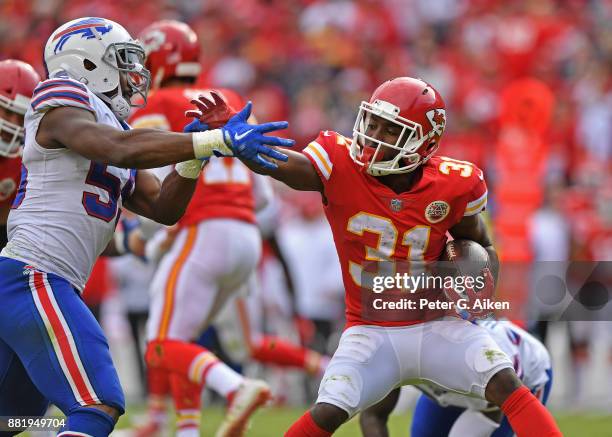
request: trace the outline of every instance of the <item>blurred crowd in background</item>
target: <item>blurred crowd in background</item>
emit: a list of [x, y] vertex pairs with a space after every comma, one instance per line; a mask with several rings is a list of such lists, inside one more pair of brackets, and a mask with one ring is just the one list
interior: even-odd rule
[[[290, 128], [285, 135], [295, 138], [301, 148], [326, 128], [350, 136], [359, 104], [384, 80], [404, 75], [421, 77], [438, 89], [447, 103], [448, 124], [439, 153], [478, 164], [485, 172], [490, 191], [488, 210], [502, 260], [612, 260], [612, 22], [612, 3], [608, 0], [262, 0], [126, 0], [113, 2], [105, 0], [4, 0], [0, 2], [0, 58], [21, 58], [43, 73], [42, 50], [48, 36], [58, 25], [79, 16], [100, 16], [119, 22], [134, 35], [155, 20], [169, 18], [185, 21], [199, 34], [204, 69], [198, 85], [233, 88], [252, 101], [259, 120], [289, 120]], [[342, 284], [329, 230], [322, 216], [318, 195], [296, 194], [279, 188], [280, 198], [265, 228], [276, 235], [286, 252], [301, 316], [319, 322], [318, 331], [326, 341], [342, 321]], [[96, 279], [99, 290], [134, 287], [134, 293], [123, 295], [131, 312], [146, 316], [147, 296], [136, 298], [139, 285], [124, 284], [133, 280], [133, 268], [113, 264], [108, 267], [115, 277], [115, 287]], [[280, 267], [262, 263], [262, 294], [269, 311], [282, 311], [283, 291], [271, 292], [279, 283]], [[150, 273], [144, 273], [142, 283], [146, 284]]]
[[[548, 253], [583, 259], [611, 259], [612, 243], [608, 229], [612, 220], [610, 165], [612, 153], [612, 6], [609, 0], [525, 0], [508, 2], [499, 0], [170, 0], [134, 1], [46, 0], [31, 1], [5, 0], [0, 3], [0, 56], [25, 60], [43, 72], [41, 50], [50, 32], [63, 22], [81, 16], [101, 16], [120, 22], [134, 35], [155, 20], [168, 17], [185, 21], [197, 31], [202, 47], [203, 73], [199, 84], [234, 88], [253, 101], [259, 119], [287, 119], [292, 124], [287, 134], [304, 147], [323, 128], [350, 135], [358, 105], [383, 80], [402, 75], [423, 77], [441, 92], [447, 104], [448, 124], [440, 153], [474, 162], [484, 169], [492, 193], [489, 208], [495, 219], [502, 255], [507, 259], [546, 258]], [[504, 147], [499, 143], [509, 136], [515, 141], [523, 136], [503, 127], [508, 124], [504, 112], [512, 96], [530, 88], [515, 82], [529, 77], [543, 85], [525, 93], [524, 109], [532, 106], [529, 99], [550, 101], [528, 120], [523, 144]], [[567, 248], [539, 247], [540, 235], [535, 235], [536, 249], [528, 246], [528, 218], [544, 205], [547, 213], [537, 223], [536, 233], [545, 232], [550, 224], [567, 237]], [[505, 190], [518, 180], [525, 185], [510, 193]], [[515, 160], [523, 169], [502, 168]], [[570, 220], [559, 220], [557, 213]]]

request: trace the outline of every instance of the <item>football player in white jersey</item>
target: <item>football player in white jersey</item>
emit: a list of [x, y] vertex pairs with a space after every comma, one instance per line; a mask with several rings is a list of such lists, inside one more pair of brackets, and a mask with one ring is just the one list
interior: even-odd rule
[[[249, 104], [223, 128], [206, 132], [176, 133], [147, 129], [132, 129], [124, 122], [137, 95], [145, 105], [150, 76], [143, 66], [144, 50], [120, 24], [101, 18], [88, 17], [70, 21], [53, 32], [46, 44], [44, 54], [48, 78], [37, 86], [25, 118], [26, 138], [23, 156], [22, 180], [8, 220], [8, 242], [0, 258], [0, 416], [43, 415], [49, 401], [58, 406], [68, 418], [60, 436], [108, 436], [124, 409], [124, 399], [102, 330], [79, 297], [95, 260], [111, 239], [122, 205], [138, 214], [164, 224], [173, 224], [181, 217], [194, 190], [203, 162], [215, 153], [230, 155], [240, 147], [256, 147], [259, 153], [284, 157], [264, 145], [291, 145], [293, 141], [262, 135], [287, 126], [284, 122], [251, 125], [246, 122], [251, 108]], [[162, 183], [149, 172], [133, 170], [158, 167], [179, 162]]]
[[[414, 411], [410, 434], [413, 437], [462, 437], [468, 435], [472, 437], [511, 437], [515, 434], [500, 409], [484, 400], [470, 397], [444, 389], [433, 384], [425, 383], [416, 385], [423, 393], [418, 400]], [[552, 385], [552, 366], [550, 356], [546, 348], [541, 342], [512, 322], [487, 320], [475, 322], [486, 329], [501, 349], [512, 360], [516, 373], [522, 381], [542, 403], [546, 404]], [[395, 407], [399, 394], [398, 388], [380, 402], [364, 411], [359, 418], [363, 435], [367, 437], [380, 437], [389, 435], [386, 424], [389, 415]]]

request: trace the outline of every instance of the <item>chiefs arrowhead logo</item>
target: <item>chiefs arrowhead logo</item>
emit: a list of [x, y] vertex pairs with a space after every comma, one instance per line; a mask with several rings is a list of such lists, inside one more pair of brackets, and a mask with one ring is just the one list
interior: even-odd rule
[[426, 113], [427, 117], [431, 124], [434, 132], [439, 135], [441, 135], [445, 129], [446, 119], [445, 109], [433, 109]]
[[16, 185], [13, 179], [9, 178], [5, 178], [5, 179], [0, 180], [0, 201], [2, 201], [7, 199], [12, 195], [16, 188]]
[[425, 218], [431, 223], [436, 223], [440, 222], [445, 219], [448, 215], [450, 211], [450, 206], [447, 202], [440, 200], [431, 202], [426, 208], [425, 211]]

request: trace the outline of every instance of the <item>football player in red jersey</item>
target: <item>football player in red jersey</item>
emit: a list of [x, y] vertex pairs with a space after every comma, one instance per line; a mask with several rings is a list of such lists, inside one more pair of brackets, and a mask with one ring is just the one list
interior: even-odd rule
[[[321, 193], [342, 267], [346, 296], [347, 326], [321, 383], [316, 405], [292, 425], [285, 436], [329, 436], [348, 419], [384, 397], [396, 386], [424, 379], [452, 390], [486, 399], [501, 407], [519, 437], [561, 435], [551, 415], [518, 379], [509, 360], [484, 329], [463, 319], [448, 316], [442, 320], [422, 321], [409, 311], [388, 313], [375, 307], [367, 283], [372, 279], [369, 267], [375, 262], [382, 268], [404, 261], [416, 265], [437, 260], [445, 247], [448, 232], [454, 237], [474, 240], [486, 248], [495, 273], [498, 265], [497, 257], [480, 214], [486, 204], [487, 191], [482, 171], [470, 163], [434, 156], [446, 124], [445, 105], [439, 93], [430, 85], [419, 79], [403, 77], [385, 82], [375, 90], [369, 102], [361, 102], [352, 140], [332, 131], [324, 131], [300, 153], [285, 151], [290, 158], [275, 169], [265, 169], [249, 163], [249, 167], [262, 174], [267, 174], [298, 190], [317, 191]], [[239, 158], [252, 160], [258, 154], [258, 146], [246, 146], [237, 152]], [[486, 275], [491, 289], [493, 277]]]
[[[149, 373], [151, 423], [140, 431], [149, 436], [160, 429], [166, 392], [172, 392], [177, 414], [177, 436], [199, 435], [200, 394], [203, 383], [231, 401], [226, 419], [218, 431], [217, 436], [241, 434], [249, 416], [270, 397], [266, 383], [244, 379], [204, 348], [191, 344], [216, 317], [225, 304], [235, 306], [234, 324], [247, 322], [244, 304], [232, 297], [256, 286], [255, 270], [261, 254], [261, 238], [255, 222], [255, 211], [266, 205], [272, 193], [268, 179], [250, 171], [241, 161], [228, 157], [210, 159], [202, 172], [193, 197], [181, 220], [175, 242], [161, 262], [151, 285], [152, 298], [147, 329], [148, 344], [146, 357]], [[169, 19], [151, 24], [139, 35], [147, 53], [146, 67], [151, 73], [153, 88], [149, 95], [147, 105], [134, 113], [130, 120], [132, 127], [181, 131], [185, 123], [185, 111], [191, 109], [190, 101], [202, 94], [226, 101], [232, 111], [219, 114], [208, 113], [205, 122], [211, 128], [224, 121], [245, 103], [237, 93], [227, 89], [210, 90], [192, 88], [202, 68], [198, 62], [200, 47], [196, 35], [186, 24]], [[308, 370], [313, 362], [324, 362], [317, 353], [269, 336], [246, 335], [253, 331], [244, 325], [244, 353], [259, 361]], [[190, 372], [181, 375], [171, 371], [159, 354], [164, 354], [174, 361], [179, 356], [189, 362]]]
[[27, 63], [17, 60], [5, 60], [0, 62], [0, 250], [7, 244], [7, 231], [6, 227], [9, 210], [20, 182], [21, 150], [24, 139], [24, 130], [23, 125], [25, 113], [30, 103], [30, 99], [35, 87], [41, 80], [37, 72]]

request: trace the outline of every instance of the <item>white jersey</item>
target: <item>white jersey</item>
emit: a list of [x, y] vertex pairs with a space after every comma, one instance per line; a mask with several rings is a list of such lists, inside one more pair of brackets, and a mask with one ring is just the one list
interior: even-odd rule
[[25, 116], [25, 146], [23, 152], [22, 178], [18, 193], [8, 219], [8, 232], [9, 242], [1, 254], [30, 264], [43, 271], [60, 275], [81, 291], [84, 287], [94, 263], [112, 237], [123, 200], [133, 194], [136, 171], [113, 167], [91, 161], [67, 148], [45, 149], [36, 142], [37, 129], [46, 111], [59, 106], [70, 106], [91, 111], [99, 122], [122, 130], [130, 128], [119, 121], [108, 107], [83, 84], [68, 78], [58, 77], [41, 82], [34, 91], [30, 106]]
[[[547, 383], [550, 377], [547, 371], [552, 367], [550, 356], [544, 345], [532, 335], [509, 321], [478, 321], [475, 323], [486, 329], [503, 352], [512, 360], [514, 368], [518, 376], [527, 387], [538, 395], [538, 391]], [[416, 386], [434, 399], [442, 406], [453, 406], [478, 410], [485, 410], [489, 406], [487, 401], [468, 397], [459, 393], [451, 392], [429, 384], [420, 384]]]

